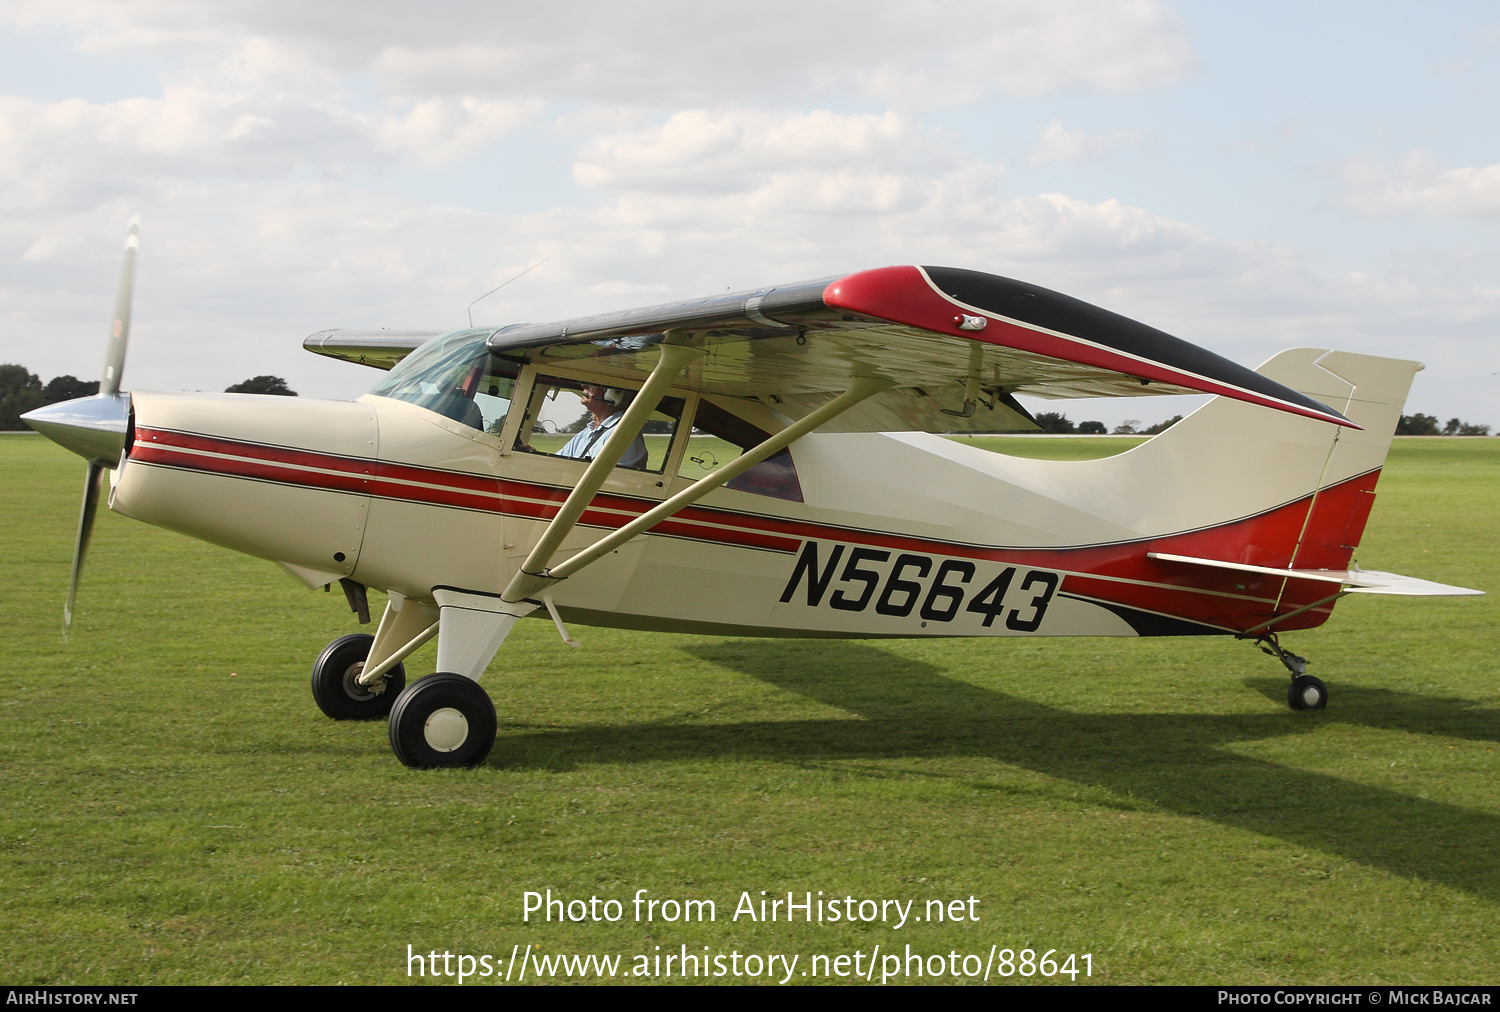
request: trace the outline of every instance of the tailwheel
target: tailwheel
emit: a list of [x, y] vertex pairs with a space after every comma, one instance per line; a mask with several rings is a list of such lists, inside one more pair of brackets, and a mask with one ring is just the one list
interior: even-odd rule
[[1306, 673], [1307, 659], [1292, 653], [1281, 646], [1275, 633], [1267, 632], [1256, 641], [1263, 652], [1277, 658], [1292, 675], [1287, 697], [1288, 704], [1294, 711], [1321, 710], [1327, 705], [1328, 693], [1326, 685], [1319, 679]]
[[390, 711], [389, 734], [392, 750], [406, 766], [416, 768], [460, 767], [477, 765], [489, 754], [496, 736], [497, 721], [495, 708], [487, 693], [474, 680], [458, 674], [441, 672], [416, 681], [401, 692]]
[[1288, 690], [1288, 703], [1292, 710], [1321, 710], [1327, 705], [1328, 691], [1324, 683], [1314, 676], [1303, 674], [1293, 678]]
[[381, 718], [390, 712], [394, 701], [406, 684], [404, 668], [398, 663], [375, 686], [364, 686], [358, 682], [373, 642], [373, 637], [366, 634], [350, 634], [334, 640], [319, 655], [312, 670], [311, 687], [314, 700], [325, 715], [335, 720], [369, 720]]

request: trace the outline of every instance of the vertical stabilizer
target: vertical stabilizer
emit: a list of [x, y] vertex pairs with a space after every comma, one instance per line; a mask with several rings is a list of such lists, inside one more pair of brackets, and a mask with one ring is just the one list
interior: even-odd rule
[[1373, 506], [1376, 482], [1387, 455], [1414, 375], [1422, 368], [1420, 363], [1330, 350], [1316, 361], [1316, 366], [1350, 385], [1351, 391], [1343, 412], [1362, 427], [1361, 431], [1341, 427], [1336, 433], [1330, 458], [1292, 560], [1293, 569], [1342, 569], [1348, 566]]
[[[1267, 525], [1257, 542], [1246, 546], [1247, 558], [1234, 560], [1279, 568], [1344, 569], [1359, 540], [1374, 500], [1374, 490], [1414, 375], [1423, 367], [1417, 362], [1320, 349], [1291, 349], [1269, 359], [1256, 371], [1338, 409], [1362, 428], [1356, 429], [1256, 409], [1219, 397], [1140, 448], [1136, 465], [1149, 472], [1153, 459], [1178, 463], [1194, 459], [1201, 465], [1196, 476], [1190, 479], [1177, 468], [1186, 497], [1221, 502], [1225, 521], [1275, 507], [1300, 517], [1299, 523]], [[1227, 507], [1233, 500], [1243, 504], [1238, 511]]]

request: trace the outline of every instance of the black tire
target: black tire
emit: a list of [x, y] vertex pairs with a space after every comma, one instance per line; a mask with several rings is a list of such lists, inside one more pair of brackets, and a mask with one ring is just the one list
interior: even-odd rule
[[370, 720], [382, 718], [389, 713], [396, 697], [406, 686], [404, 667], [399, 663], [384, 676], [384, 689], [378, 693], [358, 684], [356, 680], [363, 668], [374, 638], [367, 634], [351, 634], [335, 640], [321, 652], [312, 669], [311, 687], [314, 700], [325, 715], [335, 720]]
[[438, 673], [415, 681], [397, 697], [391, 710], [389, 736], [393, 751], [406, 766], [414, 768], [463, 767], [477, 765], [488, 755], [494, 743], [497, 727], [496, 711], [487, 693], [472, 679], [453, 673]]
[[1321, 710], [1326, 706], [1328, 699], [1328, 690], [1322, 681], [1312, 675], [1301, 675], [1292, 679], [1288, 692], [1288, 703], [1291, 709], [1299, 711], [1310, 710]]

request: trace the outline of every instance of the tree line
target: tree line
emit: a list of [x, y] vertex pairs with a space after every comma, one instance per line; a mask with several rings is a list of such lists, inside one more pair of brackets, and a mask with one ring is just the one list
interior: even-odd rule
[[[1436, 416], [1418, 413], [1401, 416], [1395, 430], [1395, 435], [1438, 436], [1489, 436], [1491, 425], [1469, 423], [1455, 417], [1442, 424]], [[1075, 425], [1062, 413], [1048, 412], [1033, 416], [1044, 432], [1064, 434], [1104, 434], [1108, 430], [1100, 421], [1085, 421]], [[1152, 435], [1159, 434], [1183, 418], [1180, 414], [1170, 419], [1142, 429], [1138, 421], [1127, 420], [1113, 429], [1114, 434], [1131, 434]]]
[[19, 419], [20, 415], [51, 403], [97, 394], [99, 390], [99, 381], [85, 382], [72, 375], [56, 376], [44, 385], [39, 376], [19, 365], [4, 364], [0, 366], [0, 430], [20, 430], [29, 428]]
[[[17, 364], [0, 364], [0, 430], [20, 430], [28, 428], [20, 419], [20, 415], [48, 404], [98, 394], [99, 381], [86, 382], [68, 374], [57, 376], [44, 384], [38, 375]], [[1455, 417], [1442, 424], [1436, 416], [1417, 413], [1400, 417], [1395, 435], [1432, 436], [1489, 436], [1491, 425], [1469, 423]], [[1062, 412], [1046, 412], [1033, 416], [1043, 432], [1057, 434], [1107, 434], [1110, 430], [1100, 421], [1083, 421], [1075, 424]], [[297, 396], [282, 377], [261, 374], [226, 388], [225, 393], [240, 393]], [[1114, 428], [1114, 434], [1156, 435], [1181, 420], [1183, 416], [1177, 416], [1144, 428], [1138, 420], [1126, 420]], [[559, 431], [567, 433], [581, 431], [592, 419], [586, 411], [579, 419]], [[670, 422], [648, 422], [647, 431], [670, 431]]]
[[[1033, 416], [1043, 432], [1055, 434], [1107, 434], [1111, 431], [1101, 421], [1082, 421], [1075, 425], [1066, 415], [1059, 412], [1045, 412]], [[1159, 434], [1183, 418], [1180, 414], [1169, 419], [1142, 429], [1140, 420], [1130, 419], [1124, 421], [1113, 429], [1113, 434], [1130, 434], [1153, 435]]]
[[1474, 424], [1462, 421], [1458, 418], [1451, 418], [1440, 429], [1438, 417], [1418, 413], [1401, 416], [1395, 431], [1395, 435], [1434, 436], [1489, 436], [1491, 426], [1483, 424]]
[[[17, 364], [0, 364], [0, 431], [27, 430], [27, 426], [20, 419], [21, 415], [49, 404], [97, 394], [100, 386], [98, 381], [86, 382], [68, 374], [55, 377], [44, 384], [38, 375]], [[263, 374], [226, 388], [226, 393], [252, 393], [297, 396], [283, 378]]]

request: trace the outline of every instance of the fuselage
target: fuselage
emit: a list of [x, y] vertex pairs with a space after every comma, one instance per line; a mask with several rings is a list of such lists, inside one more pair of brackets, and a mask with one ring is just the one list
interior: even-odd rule
[[[1343, 568], [1357, 543], [1390, 436], [1336, 435], [1332, 425], [1218, 398], [1164, 435], [1120, 455], [1094, 461], [1038, 461], [995, 454], [926, 433], [813, 433], [796, 442], [775, 483], [721, 488], [551, 590], [557, 606], [570, 621], [648, 629], [790, 636], [1135, 635], [1237, 633], [1316, 601], [1319, 588], [1273, 576], [1192, 569], [1148, 558], [1153, 551], [1224, 559], [1277, 568]], [[133, 442], [114, 479], [110, 506], [138, 519], [282, 564], [310, 586], [342, 578], [428, 602], [436, 586], [500, 594], [583, 473], [587, 463], [520, 449], [536, 367], [521, 368], [504, 417], [479, 427], [407, 401], [372, 394], [354, 402], [234, 395], [134, 394]], [[566, 558], [693, 482], [687, 438], [700, 397], [681, 389], [682, 421], [654, 470], [615, 469], [556, 557]], [[766, 430], [786, 423], [764, 404], [718, 404]], [[1281, 629], [1319, 625], [1333, 607], [1331, 601], [1285, 621]], [[1282, 361], [1293, 375], [1307, 363]]]

